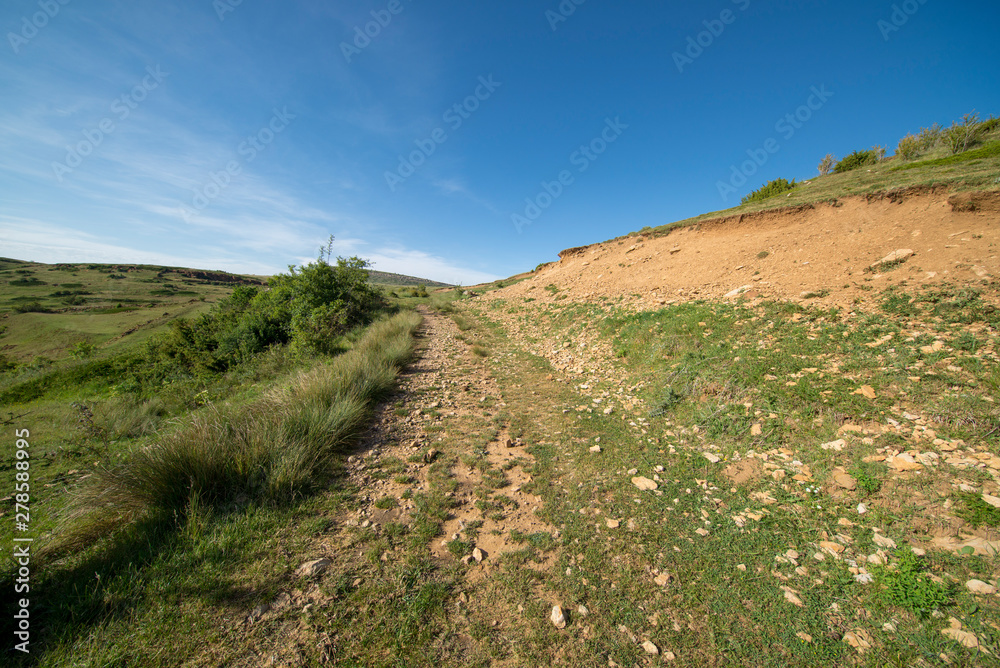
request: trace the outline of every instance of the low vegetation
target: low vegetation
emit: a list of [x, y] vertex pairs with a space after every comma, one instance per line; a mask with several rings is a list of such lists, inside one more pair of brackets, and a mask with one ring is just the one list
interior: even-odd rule
[[[266, 288], [255, 281], [236, 280], [211, 287], [216, 303], [200, 303], [194, 317], [168, 320], [145, 337], [117, 343], [111, 326], [105, 338], [66, 339], [52, 357], [25, 362], [4, 358], [0, 386], [6, 424], [32, 426], [33, 590], [45, 591], [45, 603], [33, 609], [32, 654], [21, 658], [24, 665], [62, 665], [70, 659], [89, 665], [173, 665], [198, 649], [228, 603], [267, 593], [285, 563], [261, 552], [302, 540], [296, 527], [320, 507], [345, 503], [347, 489], [335, 494], [351, 446], [368, 423], [374, 403], [387, 395], [412, 351], [420, 315], [388, 304], [381, 291], [368, 282], [366, 262], [356, 258], [331, 260], [328, 250], [317, 261], [271, 278]], [[83, 280], [59, 281], [57, 300], [92, 292], [94, 275], [110, 278], [102, 266], [58, 268]], [[21, 319], [34, 315], [11, 312], [0, 331], [21, 346], [32, 346], [31, 332], [21, 329]], [[113, 280], [126, 291], [139, 290], [143, 269]], [[19, 272], [45, 271], [44, 267], [5, 260]], [[13, 452], [5, 453], [0, 468], [14, 470]], [[15, 572], [5, 567], [0, 579], [10, 589]], [[163, 608], [164, 598], [186, 601], [181, 607]], [[172, 637], [169, 651], [153, 637]], [[71, 318], [74, 314], [53, 313], [44, 317]]]
[[791, 190], [795, 188], [796, 184], [794, 179], [790, 182], [783, 178], [779, 178], [769, 182], [746, 196], [742, 198], [742, 203], [745, 204], [750, 202], [761, 201]]
[[855, 151], [838, 162], [833, 171], [839, 174], [879, 163], [879, 155], [877, 149], [869, 149]]

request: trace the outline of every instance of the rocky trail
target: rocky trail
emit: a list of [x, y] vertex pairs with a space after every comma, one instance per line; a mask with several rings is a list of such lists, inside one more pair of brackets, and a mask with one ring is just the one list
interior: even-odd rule
[[[480, 445], [481, 463], [470, 462], [461, 445], [474, 434], [465, 431], [471, 419], [497, 421], [505, 407], [498, 384], [465, 343], [457, 338], [459, 331], [453, 319], [423, 308], [424, 322], [418, 335], [421, 342], [417, 359], [402, 373], [396, 397], [380, 406], [372, 426], [349, 463], [351, 481], [366, 492], [361, 498], [366, 503], [347, 523], [351, 525], [377, 525], [389, 522], [411, 523], [415, 504], [405, 493], [431, 490], [430, 467], [436, 461], [454, 462], [448, 474], [453, 489], [444, 494], [454, 505], [444, 525], [443, 535], [428, 545], [435, 558], [449, 559], [448, 542], [466, 539], [466, 527], [477, 521], [478, 537], [471, 553], [464, 556], [465, 562], [476, 561], [483, 565], [475, 574], [489, 574], [493, 558], [512, 548], [509, 535], [512, 531], [524, 534], [553, 530], [534, 515], [542, 500], [521, 489], [532, 478], [525, 471], [532, 459], [518, 440], [511, 438], [505, 425], [499, 423], [491, 437]], [[484, 476], [503, 477], [501, 488], [505, 504], [477, 504], [477, 491], [494, 487], [497, 481], [484, 481]], [[371, 472], [383, 462], [406, 462], [394, 480], [371, 476]], [[379, 499], [395, 499], [400, 506], [389, 509], [379, 508]]]
[[300, 557], [291, 585], [247, 618], [247, 627], [275, 644], [246, 665], [298, 665], [319, 646], [321, 662], [358, 661], [388, 617], [397, 623], [400, 602], [419, 600], [414, 585], [441, 583], [440, 612], [416, 623], [425, 639], [408, 641], [374, 663], [389, 665], [405, 652], [423, 652], [411, 665], [764, 665], [883, 665], [905, 655], [916, 665], [998, 665], [1000, 628], [997, 623], [1000, 484], [999, 417], [996, 408], [998, 231], [995, 198], [957, 199], [930, 192], [913, 197], [828, 205], [575, 249], [520, 282], [434, 310], [422, 306], [417, 352], [347, 462], [340, 482], [350, 497]]

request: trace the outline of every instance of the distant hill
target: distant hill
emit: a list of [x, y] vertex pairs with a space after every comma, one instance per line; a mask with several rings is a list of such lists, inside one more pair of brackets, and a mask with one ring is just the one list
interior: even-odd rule
[[209, 310], [212, 304], [229, 295], [236, 285], [266, 285], [261, 279], [222, 272], [154, 265], [81, 263], [43, 264], [0, 257], [0, 370], [5, 362], [27, 362], [38, 356], [57, 358], [73, 345], [84, 344], [106, 347], [125, 345], [164, 329], [177, 317], [192, 318]]
[[369, 273], [371, 283], [379, 285], [396, 286], [414, 286], [423, 285], [427, 287], [452, 287], [452, 284], [443, 283], [421, 278], [398, 274], [393, 273], [370, 270]]

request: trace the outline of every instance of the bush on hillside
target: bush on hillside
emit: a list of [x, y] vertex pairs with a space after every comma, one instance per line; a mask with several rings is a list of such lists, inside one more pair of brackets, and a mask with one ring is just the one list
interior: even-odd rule
[[756, 201], [761, 201], [793, 189], [796, 185], [794, 178], [791, 182], [783, 178], [779, 178], [769, 182], [741, 199], [741, 203], [745, 204]]
[[831, 173], [837, 163], [837, 159], [832, 153], [828, 153], [818, 165], [818, 170], [821, 175], [827, 175]]
[[1000, 117], [995, 117], [991, 115], [991, 117], [980, 124], [978, 129], [980, 137], [983, 137], [1000, 127]]
[[46, 283], [33, 276], [29, 276], [27, 277], [13, 280], [8, 283], [12, 286], [25, 287], [39, 286], [46, 285]]
[[922, 128], [919, 137], [921, 144], [921, 150], [925, 152], [937, 146], [941, 139], [943, 133], [943, 129], [940, 124], [935, 123], [930, 128]]
[[905, 160], [911, 160], [917, 157], [923, 148], [923, 144], [920, 138], [912, 134], [908, 134], [899, 141], [895, 155]]
[[36, 300], [26, 303], [18, 304], [12, 307], [16, 313], [48, 313], [49, 311], [40, 301]]
[[878, 154], [875, 148], [867, 150], [861, 151], [855, 151], [838, 162], [834, 171], [837, 173], [842, 173], [850, 171], [866, 166], [878, 163]]
[[957, 121], [943, 133], [944, 142], [953, 155], [966, 151], [975, 141], [978, 137], [982, 126], [979, 122], [979, 117], [977, 113], [973, 112], [964, 116], [961, 122]]
[[355, 328], [370, 323], [385, 306], [383, 292], [368, 282], [367, 262], [359, 258], [337, 258], [334, 265], [322, 257], [316, 261], [271, 278], [266, 289], [250, 286], [237, 286], [231, 295], [214, 306], [211, 311], [193, 320], [178, 320], [172, 323], [170, 333], [151, 339], [143, 353], [146, 363], [137, 374], [140, 385], [157, 384], [169, 379], [224, 371], [257, 355], [276, 345], [291, 344], [300, 350], [325, 354], [334, 352], [338, 337]]

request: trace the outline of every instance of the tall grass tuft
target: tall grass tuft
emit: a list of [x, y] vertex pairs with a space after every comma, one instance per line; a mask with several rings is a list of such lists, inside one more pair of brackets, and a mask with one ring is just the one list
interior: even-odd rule
[[371, 325], [353, 349], [316, 368], [297, 375], [290, 383], [241, 408], [206, 408], [179, 428], [132, 452], [121, 465], [99, 471], [79, 492], [53, 542], [45, 546], [39, 556], [57, 558], [95, 543], [107, 534], [145, 518], [185, 516], [193, 505], [222, 508], [250, 503], [286, 503], [311, 492], [326, 482], [335, 461], [365, 426], [373, 403], [391, 389], [401, 366], [407, 362], [413, 352], [413, 334], [421, 319], [415, 312], [405, 312]]

